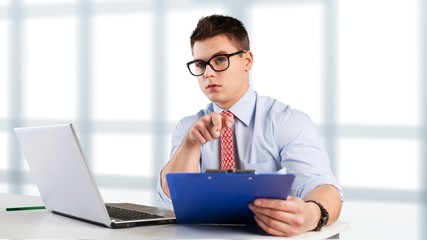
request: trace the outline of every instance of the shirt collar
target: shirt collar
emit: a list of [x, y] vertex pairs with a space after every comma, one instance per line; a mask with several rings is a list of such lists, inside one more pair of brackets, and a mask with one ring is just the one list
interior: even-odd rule
[[[236, 117], [246, 125], [249, 125], [251, 119], [255, 108], [256, 98], [256, 94], [254, 90], [253, 90], [251, 86], [250, 85], [247, 91], [244, 95], [243, 95], [241, 99], [231, 106], [228, 110], [232, 112], [234, 115]], [[222, 109], [214, 103], [213, 102], [213, 107], [215, 112], [219, 113], [226, 110]]]

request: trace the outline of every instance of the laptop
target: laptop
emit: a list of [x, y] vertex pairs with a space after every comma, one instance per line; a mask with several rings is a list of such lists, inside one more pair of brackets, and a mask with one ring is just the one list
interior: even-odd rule
[[112, 228], [124, 228], [138, 226], [176, 223], [176, 219], [173, 211], [156, 207], [127, 203], [117, 203], [105, 204], [100, 193], [92, 173], [85, 158], [75, 130], [72, 124], [60, 124], [43, 126], [14, 128], [23, 153], [47, 210], [56, 214]]
[[247, 206], [257, 198], [287, 199], [291, 189], [295, 176], [291, 174], [268, 173], [264, 174], [248, 173], [243, 172], [239, 173], [232, 173], [208, 172], [206, 173], [169, 173], [166, 176], [177, 221], [177, 223], [192, 224], [213, 224], [252, 225], [256, 224], [253, 213]]

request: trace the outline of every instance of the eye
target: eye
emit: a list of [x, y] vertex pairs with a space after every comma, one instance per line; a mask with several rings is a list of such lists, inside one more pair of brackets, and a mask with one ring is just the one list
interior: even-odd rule
[[198, 62], [194, 62], [195, 67], [198, 68], [204, 68], [205, 67], [205, 63], [202, 61], [196, 61]]
[[214, 64], [219, 65], [223, 64], [223, 63], [227, 62], [227, 57], [225, 56], [217, 56], [216, 58], [215, 56], [214, 63]]

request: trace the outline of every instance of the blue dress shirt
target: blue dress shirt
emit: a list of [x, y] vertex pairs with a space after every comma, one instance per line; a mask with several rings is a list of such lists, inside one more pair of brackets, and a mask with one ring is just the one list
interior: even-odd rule
[[[287, 105], [269, 97], [259, 95], [250, 87], [244, 96], [229, 109], [235, 116], [235, 122], [233, 127], [236, 169], [252, 169], [259, 173], [291, 173], [295, 175], [295, 180], [293, 184], [291, 195], [303, 198], [308, 193], [318, 186], [326, 184], [332, 185], [337, 188], [343, 200], [342, 188], [331, 171], [328, 155], [321, 143], [319, 133], [311, 119], [304, 113], [291, 108]], [[181, 143], [189, 129], [197, 119], [211, 112], [219, 112], [224, 111], [214, 103], [210, 103], [206, 109], [200, 111], [195, 115], [183, 118], [177, 125], [172, 137], [172, 147], [170, 155], [172, 157]], [[200, 171], [203, 172], [207, 169], [220, 169], [220, 147], [219, 138], [201, 146]], [[158, 194], [165, 206], [172, 209], [171, 200], [166, 196], [161, 187], [160, 176], [157, 185]]]

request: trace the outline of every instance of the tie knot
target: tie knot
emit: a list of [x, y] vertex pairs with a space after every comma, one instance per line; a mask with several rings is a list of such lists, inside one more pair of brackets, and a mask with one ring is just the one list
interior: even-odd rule
[[219, 114], [223, 117], [234, 117], [233, 113], [227, 110], [228, 111], [223, 111]]

